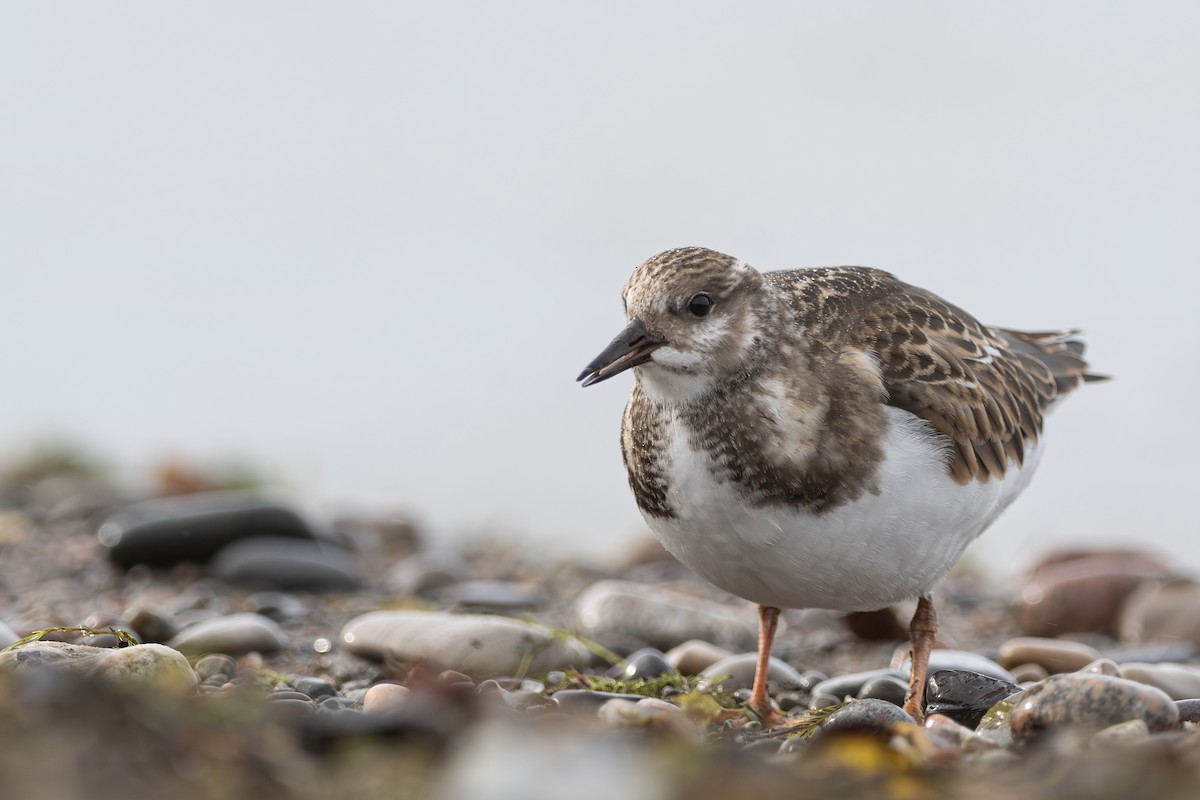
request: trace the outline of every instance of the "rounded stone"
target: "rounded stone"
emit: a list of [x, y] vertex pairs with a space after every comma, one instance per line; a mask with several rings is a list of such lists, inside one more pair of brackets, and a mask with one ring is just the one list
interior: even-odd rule
[[752, 607], [733, 608], [727, 605], [708, 601], [680, 591], [628, 581], [604, 580], [593, 584], [581, 593], [574, 604], [574, 614], [582, 634], [600, 641], [632, 637], [655, 647], [666, 649], [690, 639], [699, 639], [737, 647], [751, 647], [757, 640], [757, 616]]
[[613, 669], [617, 674], [613, 676], [630, 680], [648, 678], [657, 678], [664, 674], [673, 674], [677, 672], [673, 665], [668, 661], [662, 652], [651, 648], [646, 648], [635, 652], [629, 655], [621, 667]]
[[1160, 689], [1174, 700], [1184, 700], [1192, 698], [1200, 698], [1200, 668], [1179, 664], [1152, 664], [1135, 662], [1121, 665], [1120, 670], [1121, 677]]
[[313, 677], [301, 677], [294, 681], [293, 685], [294, 689], [315, 700], [319, 700], [337, 695], [337, 691], [333, 684], [326, 680]]
[[1200, 723], [1200, 699], [1185, 699], [1176, 701], [1176, 707], [1180, 716], [1181, 722]]
[[881, 699], [863, 699], [852, 701], [831, 714], [813, 731], [809, 738], [814, 741], [831, 735], [847, 733], [869, 733], [889, 738], [898, 724], [916, 724], [912, 716], [894, 704]]
[[[927, 674], [945, 670], [970, 672], [987, 676], [1003, 681], [1012, 683], [1016, 682], [1011, 672], [991, 659], [974, 652], [948, 649], [935, 649], [931, 651], [927, 670]], [[902, 664], [900, 670], [906, 681], [911, 669], [911, 659], [906, 659]]]
[[[716, 681], [715, 685], [725, 691], [752, 688], [757, 664], [757, 653], [745, 653], [728, 657], [710, 665], [701, 673], [701, 677], [711, 681]], [[768, 666], [767, 680], [783, 690], [805, 689], [809, 686], [799, 671], [781, 660], [771, 656]]]
[[97, 534], [112, 560], [126, 567], [140, 563], [156, 566], [167, 566], [181, 562], [205, 563], [224, 546], [241, 539], [264, 536], [313, 540], [317, 537], [313, 527], [295, 509], [274, 500], [246, 492], [218, 492], [154, 499], [126, 506], [112, 513], [98, 528]]
[[1102, 658], [1088, 664], [1079, 670], [1078, 673], [1107, 675], [1111, 677], [1122, 677], [1120, 667], [1113, 661], [1107, 658]]
[[144, 644], [120, 648], [98, 648], [69, 643], [37, 641], [0, 654], [0, 675], [35, 670], [60, 668], [102, 678], [124, 686], [147, 687], [176, 692], [191, 691], [197, 686], [198, 680], [195, 672], [184, 656], [176, 650], [159, 644]]
[[184, 629], [170, 642], [170, 646], [189, 654], [220, 653], [240, 655], [252, 652], [273, 653], [288, 647], [288, 639], [277, 623], [259, 614], [241, 613], [201, 621]]
[[1125, 679], [1101, 675], [1073, 673], [1054, 675], [1026, 690], [1014, 704], [1010, 717], [1011, 732], [1017, 742], [1027, 742], [1049, 732], [1066, 728], [1077, 728], [1094, 731], [1134, 719], [1144, 720], [1151, 731], [1167, 731], [1179, 726], [1179, 712], [1172, 700], [1160, 690]]
[[908, 689], [908, 682], [894, 676], [884, 675], [872, 679], [863, 685], [857, 695], [858, 699], [877, 699], [886, 701], [898, 706], [903, 706]]
[[1125, 599], [1147, 579], [1165, 577], [1168, 573], [1166, 565], [1157, 557], [1137, 552], [1098, 551], [1093, 553], [1077, 553], [1037, 566], [1022, 588], [1016, 610], [1019, 625], [1023, 634], [1042, 637], [1074, 632], [1091, 632], [1114, 633], [1118, 616]]
[[883, 677], [890, 677], [903, 681], [907, 681], [907, 674], [897, 671], [885, 669], [877, 669], [860, 672], [848, 673], [833, 677], [812, 686], [812, 695], [833, 696], [840, 704], [845, 698], [855, 697], [869, 681]]
[[1039, 664], [1031, 663], [1027, 663], [1012, 667], [1011, 671], [1014, 677], [1014, 682], [1021, 684], [1039, 682], [1049, 676], [1049, 672]]
[[126, 613], [129, 620], [129, 624], [139, 635], [144, 642], [157, 643], [165, 643], [177, 634], [178, 628], [171, 612], [164, 608], [154, 605], [141, 603], [130, 607]]
[[634, 702], [644, 699], [640, 695], [613, 693], [585, 690], [568, 689], [557, 692], [552, 696], [560, 710], [565, 713], [577, 716], [593, 716], [606, 703], [611, 700], [624, 700]]
[[407, 687], [392, 683], [379, 683], [369, 688], [363, 698], [363, 712], [369, 714], [380, 714], [399, 709], [406, 701], [411, 693]]
[[674, 647], [665, 654], [666, 660], [677, 670], [682, 674], [690, 676], [699, 674], [712, 664], [735, 654], [730, 651], [699, 639], [692, 639]]
[[520, 582], [510, 581], [476, 580], [453, 583], [443, 588], [438, 594], [439, 604], [472, 611], [503, 612], [519, 612], [532, 610], [544, 602], [545, 594], [539, 587]]
[[213, 574], [228, 582], [248, 586], [270, 587], [279, 589], [321, 591], [353, 591], [363, 585], [363, 575], [356, 556], [345, 548], [326, 542], [280, 537], [253, 537], [230, 543], [215, 554], [211, 566]]
[[521, 669], [533, 675], [571, 666], [582, 667], [589, 663], [592, 654], [582, 643], [559, 631], [534, 623], [492, 615], [456, 614], [426, 611], [376, 611], [352, 619], [341, 629], [342, 642], [351, 653], [370, 660], [421, 661], [460, 671], [477, 679], [518, 674]]
[[1175, 641], [1200, 642], [1200, 583], [1186, 579], [1146, 582], [1129, 597], [1123, 608], [1119, 624], [1119, 633], [1122, 640], [1129, 642]]
[[1030, 663], [1037, 663], [1052, 674], [1074, 672], [1101, 658], [1101, 653], [1094, 648], [1078, 642], [1034, 637], [1018, 637], [1007, 641], [999, 648], [999, 658], [1002, 665], [1008, 667]]

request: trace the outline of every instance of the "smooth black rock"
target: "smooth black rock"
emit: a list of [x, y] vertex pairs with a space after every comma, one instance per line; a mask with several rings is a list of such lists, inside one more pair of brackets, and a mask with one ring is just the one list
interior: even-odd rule
[[227, 544], [244, 539], [263, 536], [309, 540], [318, 538], [316, 532], [298, 512], [287, 505], [252, 494], [223, 492], [157, 499], [125, 506], [108, 516], [98, 528], [98, 537], [113, 561], [125, 567], [140, 563], [155, 566], [167, 566], [182, 562], [206, 563]]
[[839, 703], [846, 697], [855, 697], [868, 682], [878, 678], [887, 676], [906, 681], [907, 675], [901, 672], [884, 669], [877, 669], [861, 672], [844, 674], [822, 681], [811, 688], [812, 695], [831, 695], [837, 698]]
[[999, 701], [1020, 691], [1019, 685], [974, 672], [955, 670], [940, 670], [929, 675], [926, 694], [926, 715], [941, 714], [973, 730], [987, 711]]
[[351, 552], [339, 546], [323, 542], [275, 537], [254, 537], [229, 544], [216, 554], [211, 565], [214, 574], [226, 581], [243, 585], [306, 590], [351, 591], [361, 587], [363, 579], [357, 559]]
[[336, 688], [328, 681], [319, 678], [311, 677], [302, 677], [293, 682], [293, 688], [314, 700], [320, 700], [328, 697], [332, 697], [337, 694]]
[[908, 689], [908, 682], [890, 675], [883, 675], [870, 680], [862, 687], [857, 695], [859, 699], [878, 699], [886, 701], [898, 706], [903, 706]]
[[662, 652], [653, 648], [644, 648], [629, 655], [622, 666], [616, 667], [609, 671], [610, 676], [628, 679], [657, 678], [664, 674], [674, 674], [678, 672], [666, 659]]
[[828, 736], [849, 733], [867, 733], [887, 738], [892, 735], [894, 726], [902, 723], [915, 724], [915, 720], [901, 708], [885, 700], [875, 699], [853, 700], [834, 712], [819, 725], [808, 738], [814, 741]]

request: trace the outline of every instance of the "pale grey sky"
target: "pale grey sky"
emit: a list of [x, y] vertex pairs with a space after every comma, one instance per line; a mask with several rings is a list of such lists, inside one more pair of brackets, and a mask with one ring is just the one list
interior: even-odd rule
[[0, 454], [41, 435], [69, 434], [133, 470], [171, 452], [201, 459], [242, 456], [283, 470], [302, 494], [329, 508], [348, 502], [413, 509], [435, 533], [487, 526], [566, 544], [620, 544], [641, 527], [620, 463], [616, 437], [629, 376], [582, 392], [572, 379], [623, 325], [618, 290], [640, 260], [668, 247], [697, 243], [735, 254], [763, 270], [833, 264], [876, 265], [935, 291], [994, 325], [1086, 328], [1095, 366], [1120, 378], [1074, 396], [1050, 418], [1047, 455], [1032, 488], [986, 536], [983, 553], [1014, 567], [1054, 541], [1131, 539], [1175, 552], [1200, 569], [1195, 519], [1198, 379], [1191, 363], [1200, 250], [1200, 4], [1095, 2], [617, 3], [289, 3], [9, 3], [0, 14], [0, 369]]

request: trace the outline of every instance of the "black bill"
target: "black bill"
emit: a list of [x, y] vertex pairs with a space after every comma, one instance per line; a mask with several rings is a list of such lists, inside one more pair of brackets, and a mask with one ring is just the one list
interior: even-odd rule
[[635, 318], [583, 371], [577, 378], [586, 387], [607, 379], [628, 369], [649, 361], [651, 352], [666, 343], [666, 338], [660, 334], [649, 333], [640, 318]]

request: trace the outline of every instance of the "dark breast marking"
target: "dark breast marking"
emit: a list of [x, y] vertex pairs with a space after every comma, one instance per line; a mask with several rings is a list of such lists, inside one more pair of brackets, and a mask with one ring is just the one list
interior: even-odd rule
[[621, 440], [623, 460], [626, 468], [629, 482], [639, 508], [644, 514], [658, 518], [671, 519], [676, 517], [675, 510], [669, 501], [669, 487], [663, 464], [668, 444], [665, 415], [660, 407], [648, 399], [636, 384], [624, 413]]

